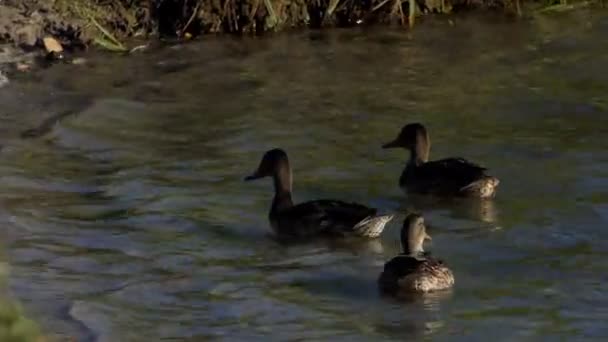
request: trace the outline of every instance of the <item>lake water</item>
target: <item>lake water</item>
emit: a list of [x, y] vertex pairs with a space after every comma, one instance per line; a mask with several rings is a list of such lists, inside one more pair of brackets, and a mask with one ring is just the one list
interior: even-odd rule
[[[0, 220], [3, 224], [3, 253], [8, 261], [10, 293], [51, 338], [85, 341], [324, 340], [400, 340], [513, 341], [608, 339], [608, 324], [608, 148], [608, 16], [599, 12], [580, 11], [515, 22], [500, 16], [440, 18], [426, 21], [411, 32], [381, 29], [282, 34], [261, 39], [207, 38], [186, 45], [155, 48], [136, 57], [93, 56], [85, 66], [60, 65], [15, 79], [0, 91]], [[391, 222], [380, 240], [356, 243], [321, 241], [286, 246], [273, 240], [267, 219], [272, 193], [270, 179], [244, 184], [243, 177], [254, 170], [266, 149], [284, 147], [292, 161], [296, 202], [325, 197], [355, 201], [389, 211], [420, 210], [426, 218], [433, 241], [426, 247], [452, 267], [457, 281], [452, 291], [400, 301], [379, 296], [375, 282], [384, 262], [400, 251], [397, 239], [403, 216]], [[431, 158], [462, 156], [485, 166], [502, 181], [494, 201], [442, 201], [409, 198], [396, 186], [407, 157], [405, 151], [380, 149], [381, 144], [395, 137], [402, 125], [417, 120], [428, 126], [433, 144]], [[21, 139], [18, 133], [37, 126], [44, 118], [63, 113], [69, 114], [35, 138]]]

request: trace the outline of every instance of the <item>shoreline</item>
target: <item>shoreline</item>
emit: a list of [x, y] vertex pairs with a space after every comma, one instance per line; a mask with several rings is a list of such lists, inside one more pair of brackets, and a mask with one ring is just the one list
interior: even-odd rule
[[[605, 0], [582, 1], [566, 4], [534, 1], [523, 3], [519, 0], [416, 0], [416, 6], [410, 7], [409, 2], [402, 2], [400, 7], [397, 0], [374, 0], [364, 5], [364, 1], [350, 1], [330, 0], [324, 8], [312, 6], [304, 1], [299, 4], [292, 4], [285, 0], [196, 0], [143, 0], [137, 1], [113, 0], [110, 5], [106, 0], [102, 6], [99, 0], [5, 0], [0, 5], [0, 87], [8, 83], [12, 72], [22, 72], [48, 65], [57, 60], [77, 64], [86, 62], [83, 58], [72, 58], [84, 54], [92, 47], [102, 50], [129, 53], [140, 49], [152, 41], [167, 38], [175, 42], [188, 41], [209, 34], [261, 35], [265, 33], [305, 29], [342, 28], [361, 26], [403, 26], [405, 31], [420, 23], [428, 15], [445, 15], [488, 11], [514, 17], [520, 17], [541, 12], [562, 12], [592, 5], [603, 5]], [[47, 45], [47, 39], [51, 40], [52, 46]], [[221, 9], [217, 8], [218, 4], [223, 4]]]

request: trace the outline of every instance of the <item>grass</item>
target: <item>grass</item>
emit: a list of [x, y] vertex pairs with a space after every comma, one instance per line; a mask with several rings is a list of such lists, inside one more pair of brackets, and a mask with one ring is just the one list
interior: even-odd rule
[[105, 49], [112, 51], [127, 51], [126, 47], [117, 37], [125, 38], [134, 35], [141, 23], [137, 18], [137, 8], [129, 6], [130, 1], [120, 0], [54, 0], [53, 6], [62, 16], [70, 18], [75, 18], [84, 23], [83, 27], [84, 37], [89, 39], [94, 43]]
[[6, 299], [0, 299], [0, 341], [7, 342], [41, 342], [45, 340], [42, 336], [38, 327], [34, 322], [24, 317], [22, 311], [18, 305]]
[[0, 266], [0, 341], [5, 342], [41, 342], [45, 341], [37, 325], [32, 321], [25, 317], [19, 305], [4, 296], [6, 285], [6, 278], [8, 274], [7, 264], [1, 261]]
[[[521, 16], [525, 15], [523, 0], [335, 0], [52, 0], [54, 8], [66, 18], [76, 18], [83, 23], [84, 37], [105, 49], [113, 51], [128, 51], [125, 40], [141, 33], [153, 33], [187, 39], [197, 35], [209, 33], [248, 33], [285, 30], [294, 27], [351, 26], [355, 23], [380, 23], [395, 22], [404, 27], [413, 28], [417, 18], [430, 12], [446, 14], [456, 10], [480, 8], [494, 8]], [[557, 12], [571, 10], [596, 3], [603, 4], [605, 0], [536, 0], [527, 2], [536, 4], [535, 12]]]

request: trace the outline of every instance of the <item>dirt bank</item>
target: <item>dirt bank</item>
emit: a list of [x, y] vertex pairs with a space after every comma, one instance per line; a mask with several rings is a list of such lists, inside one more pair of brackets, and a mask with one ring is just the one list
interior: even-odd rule
[[[411, 27], [417, 19], [430, 13], [449, 13], [472, 9], [494, 9], [513, 14], [521, 11], [520, 0], [411, 0], [311, 0], [0, 0], [0, 72], [6, 69], [6, 65], [30, 65], [44, 52], [43, 37], [53, 36], [67, 53], [82, 50], [94, 44], [110, 50], [127, 51], [129, 47], [124, 42], [134, 37], [176, 37], [182, 39], [189, 39], [201, 34], [217, 33], [255, 34], [301, 27], [317, 28], [324, 27], [343, 27], [382, 23], [391, 23]], [[542, 0], [548, 4], [557, 0]]]
[[512, 0], [416, 0], [415, 6], [410, 6], [409, 2], [401, 0], [2, 0], [0, 4], [0, 41], [9, 42], [26, 49], [40, 45], [40, 38], [45, 35], [55, 36], [68, 48], [83, 47], [95, 40], [119, 40], [130, 36], [156, 34], [163, 36], [178, 36], [225, 32], [233, 33], [274, 31], [294, 27], [348, 26], [360, 23], [393, 22], [408, 24], [416, 16], [426, 13], [450, 12], [454, 9], [473, 7], [505, 8], [510, 6]]

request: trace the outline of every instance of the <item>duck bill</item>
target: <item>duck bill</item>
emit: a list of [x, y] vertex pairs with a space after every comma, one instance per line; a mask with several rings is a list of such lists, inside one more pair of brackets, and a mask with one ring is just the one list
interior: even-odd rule
[[244, 181], [250, 181], [258, 179], [264, 177], [257, 171], [252, 174], [244, 178]]
[[400, 145], [397, 139], [396, 139], [392, 141], [382, 145], [383, 150], [384, 149], [395, 148], [400, 146]]

